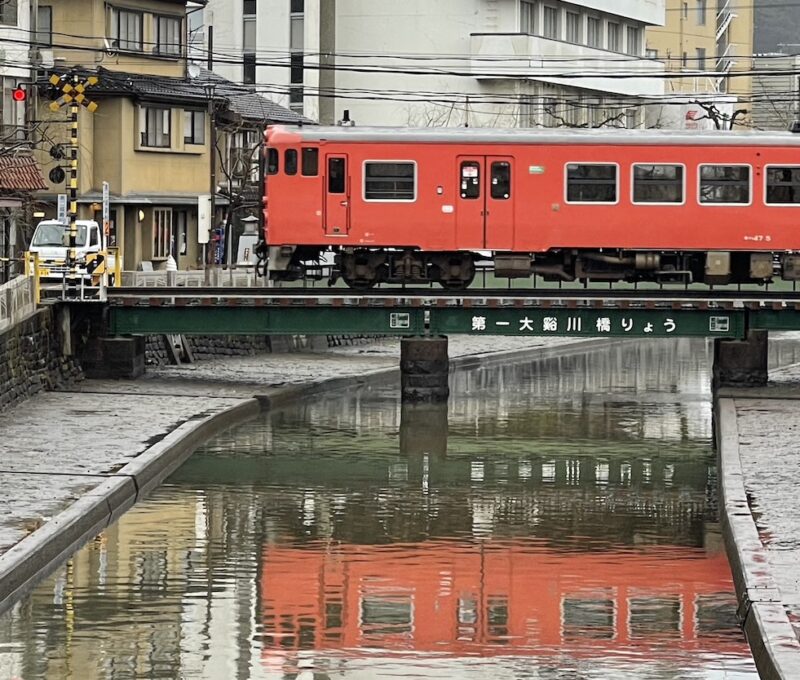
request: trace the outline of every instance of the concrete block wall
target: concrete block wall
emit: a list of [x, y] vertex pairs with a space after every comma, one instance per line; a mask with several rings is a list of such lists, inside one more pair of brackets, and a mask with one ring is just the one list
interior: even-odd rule
[[52, 308], [43, 308], [27, 319], [0, 334], [0, 412], [42, 391], [67, 388], [84, 377], [80, 367], [71, 357], [63, 357], [59, 328]]

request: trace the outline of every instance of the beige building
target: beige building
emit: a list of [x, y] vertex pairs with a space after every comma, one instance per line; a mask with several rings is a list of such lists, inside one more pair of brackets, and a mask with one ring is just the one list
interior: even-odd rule
[[[698, 99], [707, 105], [713, 105], [725, 116], [729, 117], [738, 109], [750, 109], [752, 86], [750, 77], [736, 74], [752, 70], [754, 13], [752, 0], [667, 0], [665, 26], [648, 27], [646, 34], [646, 53], [649, 58], [664, 62], [668, 76], [665, 91], [665, 104], [662, 108], [662, 117], [669, 122], [665, 127], [695, 128], [697, 119], [706, 113], [704, 109], [691, 103]], [[750, 116], [740, 116], [736, 120], [746, 120]]]
[[[78, 194], [79, 217], [100, 219], [103, 183], [109, 183], [110, 205], [109, 244], [122, 247], [124, 269], [135, 269], [148, 261], [154, 269], [164, 268], [171, 254], [182, 270], [202, 267], [204, 248], [199, 242], [208, 236], [208, 228], [223, 223], [230, 196], [225, 194], [224, 174], [217, 163], [213, 179], [211, 161], [227, 155], [226, 135], [237, 131], [227, 123], [213, 152], [210, 120], [230, 119], [230, 104], [246, 91], [234, 92], [203, 76], [199, 67], [188, 68], [186, 38], [187, 13], [185, 0], [143, 0], [133, 1], [74, 0], [69, 3], [38, 4], [36, 33], [39, 38], [39, 131], [39, 156], [50, 187], [39, 195], [39, 211], [49, 217], [56, 215], [57, 195], [69, 192], [69, 105], [52, 112], [49, 105], [64, 92], [48, 83], [53, 74], [62, 75], [65, 83], [95, 75], [99, 81], [85, 92], [98, 106], [94, 112], [82, 106], [79, 113], [79, 171]], [[210, 222], [200, 222], [198, 215], [206, 210], [213, 181], [217, 209]], [[300, 116], [276, 106], [278, 112], [271, 120], [294, 122]], [[261, 128], [270, 120], [258, 120]], [[249, 140], [260, 143], [258, 134]]]

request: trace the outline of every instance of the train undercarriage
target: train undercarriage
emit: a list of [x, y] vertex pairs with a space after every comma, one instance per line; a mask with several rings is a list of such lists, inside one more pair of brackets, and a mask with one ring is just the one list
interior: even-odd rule
[[738, 251], [650, 251], [555, 249], [545, 253], [431, 252], [412, 249], [343, 248], [335, 252], [304, 246], [269, 247], [268, 272], [271, 279], [277, 281], [330, 278], [331, 284], [340, 278], [352, 289], [365, 290], [381, 283], [419, 285], [435, 283], [447, 289], [464, 289], [470, 285], [480, 270], [499, 278], [524, 279], [535, 276], [548, 282], [650, 282], [678, 284], [701, 283], [719, 285], [734, 283], [766, 283], [776, 278], [800, 281], [800, 253], [785, 253]]

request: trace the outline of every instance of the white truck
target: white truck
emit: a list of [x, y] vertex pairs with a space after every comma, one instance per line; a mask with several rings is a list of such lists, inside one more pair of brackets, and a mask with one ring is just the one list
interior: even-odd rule
[[[67, 259], [69, 246], [70, 230], [69, 225], [54, 219], [39, 221], [32, 238], [29, 250], [39, 255], [40, 277], [44, 280], [62, 280], [68, 272]], [[75, 246], [77, 261], [77, 275], [87, 279], [91, 277], [87, 272], [85, 263], [87, 255], [104, 250], [104, 238], [100, 227], [95, 220], [77, 220], [77, 234]], [[106, 269], [111, 277], [114, 267], [114, 255], [109, 252], [106, 264]]]

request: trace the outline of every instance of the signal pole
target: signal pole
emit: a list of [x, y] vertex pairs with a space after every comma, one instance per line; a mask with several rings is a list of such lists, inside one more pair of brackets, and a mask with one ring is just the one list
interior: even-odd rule
[[67, 76], [60, 76], [54, 73], [49, 80], [52, 85], [59, 86], [63, 94], [55, 101], [51, 102], [50, 109], [57, 112], [64, 105], [69, 105], [70, 141], [69, 220], [69, 241], [66, 265], [68, 269], [67, 285], [65, 291], [67, 297], [77, 297], [76, 291], [77, 287], [77, 217], [78, 213], [77, 204], [78, 182], [79, 136], [79, 115], [80, 105], [85, 106], [91, 114], [97, 109], [98, 105], [86, 97], [85, 92], [86, 88], [96, 84], [99, 79], [95, 76], [90, 76], [81, 81], [77, 75]]

